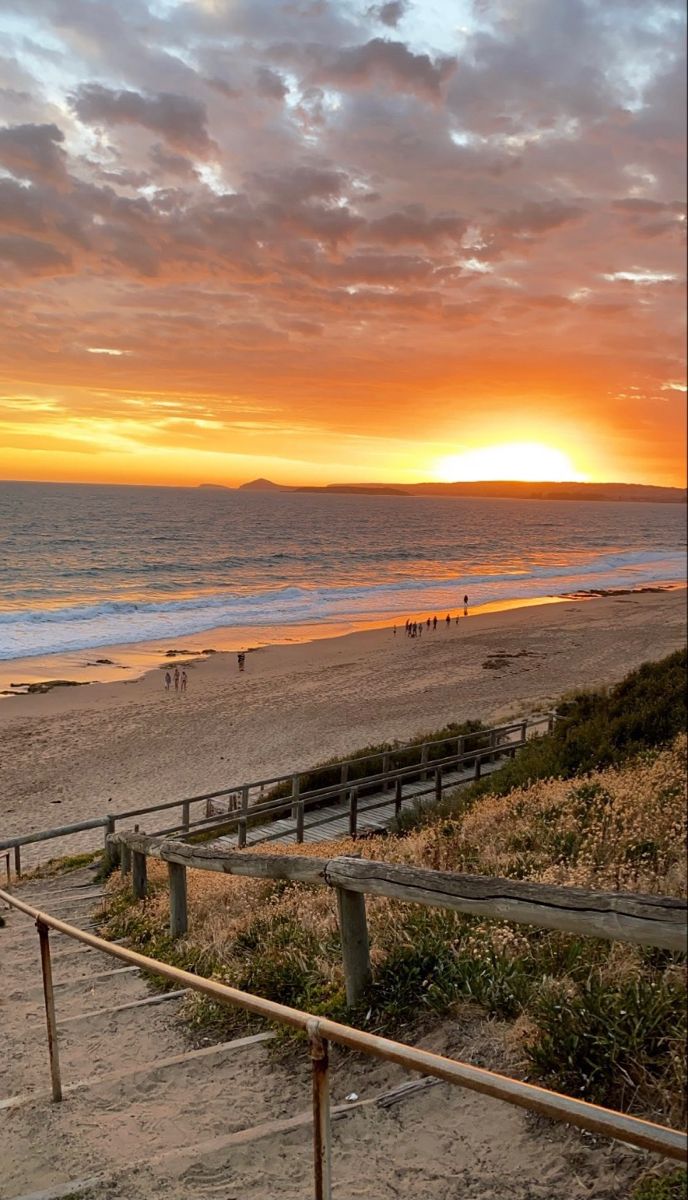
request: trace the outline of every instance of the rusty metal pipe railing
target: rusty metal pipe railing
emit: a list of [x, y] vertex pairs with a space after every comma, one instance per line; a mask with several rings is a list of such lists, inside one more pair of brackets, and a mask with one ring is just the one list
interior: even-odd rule
[[562, 1121], [591, 1132], [622, 1141], [682, 1162], [688, 1158], [685, 1133], [633, 1117], [455, 1060], [450, 1059], [286, 1006], [195, 975], [84, 931], [41, 911], [0, 889], [0, 899], [46, 926], [145, 971], [210, 997], [217, 1002], [238, 1007], [266, 1019], [301, 1030], [309, 1038], [315, 1074], [313, 1085], [314, 1108], [318, 1105], [314, 1149], [322, 1174], [321, 1190], [317, 1200], [329, 1200], [327, 1185], [329, 1165], [328, 1132], [326, 1040], [354, 1050], [510, 1103], [558, 1121]]

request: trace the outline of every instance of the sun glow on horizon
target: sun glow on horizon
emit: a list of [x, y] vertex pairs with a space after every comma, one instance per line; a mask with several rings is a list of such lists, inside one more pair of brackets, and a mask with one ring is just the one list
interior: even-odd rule
[[588, 477], [577, 469], [566, 452], [540, 442], [512, 442], [507, 444], [480, 447], [463, 453], [449, 455], [436, 461], [434, 468], [435, 479], [442, 482], [468, 482], [498, 480], [503, 481], [510, 480], [528, 482], [585, 482]]

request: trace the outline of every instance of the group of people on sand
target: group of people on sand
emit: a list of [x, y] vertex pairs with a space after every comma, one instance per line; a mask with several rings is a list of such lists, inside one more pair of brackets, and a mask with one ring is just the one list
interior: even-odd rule
[[[409, 618], [405, 623], [405, 632], [407, 636], [412, 638], [421, 637], [424, 629], [436, 631], [438, 623], [438, 618], [436, 614], [432, 618], [428, 617], [424, 620], [416, 621]], [[464, 616], [468, 616], [468, 595], [464, 595]], [[444, 619], [447, 629], [450, 627], [452, 619], [451, 614], [448, 613]], [[455, 618], [457, 626], [459, 622], [459, 613]], [[396, 625], [392, 628], [396, 637], [397, 629]]]
[[176, 666], [172, 675], [168, 669], [165, 674], [165, 690], [169, 692], [173, 683], [175, 692], [186, 692], [187, 688], [188, 680], [187, 674], [185, 668], [181, 670]]

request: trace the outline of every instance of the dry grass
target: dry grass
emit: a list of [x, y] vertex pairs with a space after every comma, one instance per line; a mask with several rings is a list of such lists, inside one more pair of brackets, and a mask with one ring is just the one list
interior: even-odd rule
[[[380, 898], [367, 898], [375, 983], [360, 1012], [346, 1012], [346, 1019], [381, 1029], [403, 1029], [424, 1013], [442, 1014], [477, 1004], [495, 1016], [517, 1018], [515, 1035], [544, 1079], [589, 1098], [676, 1120], [682, 1108], [684, 983], [679, 957], [632, 946], [541, 931], [509, 923], [484, 921]], [[320, 857], [352, 854], [449, 870], [595, 888], [685, 896], [686, 738], [683, 734], [666, 750], [649, 752], [638, 760], [577, 779], [541, 781], [503, 797], [484, 795], [464, 817], [443, 818], [406, 836], [299, 846], [262, 845], [254, 852]], [[151, 950], [248, 990], [304, 1008], [344, 1016], [343, 982], [334, 893], [328, 888], [188, 870], [189, 933], [181, 943], [164, 942], [168, 911], [165, 865], [149, 859], [152, 893], [144, 908], [133, 906], [120, 879], [111, 880], [112, 912], [109, 935], [128, 933]], [[197, 1024], [208, 1019], [208, 1003], [195, 997], [187, 1012]]]

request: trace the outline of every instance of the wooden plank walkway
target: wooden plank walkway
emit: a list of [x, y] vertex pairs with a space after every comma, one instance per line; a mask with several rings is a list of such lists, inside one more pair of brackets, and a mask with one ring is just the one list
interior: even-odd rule
[[[306, 812], [302, 841], [314, 843], [349, 837], [349, 796], [344, 800]], [[393, 785], [391, 789], [386, 789], [360, 798], [358, 804], [357, 832], [359, 837], [369, 831], [390, 828], [396, 815]], [[289, 815], [248, 829], [246, 845], [254, 845], [274, 841], [290, 844], [297, 842], [295, 818]], [[401, 811], [408, 810], [414, 805], [423, 806], [434, 801], [434, 788], [429, 780], [405, 783]], [[472, 766], [468, 769], [442, 774], [442, 792], [474, 782], [476, 769]], [[232, 832], [205, 843], [223, 849], [232, 849], [238, 846], [238, 835]], [[482, 762], [481, 773], [483, 777], [504, 765], [504, 758], [500, 757], [493, 762]], [[432, 775], [432, 767], [429, 763], [428, 772]]]

